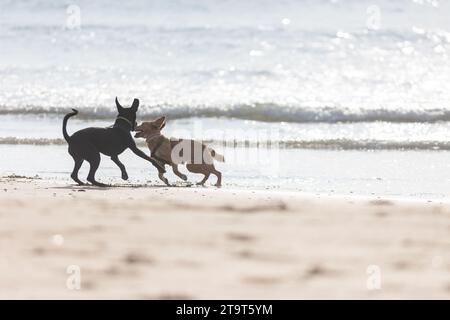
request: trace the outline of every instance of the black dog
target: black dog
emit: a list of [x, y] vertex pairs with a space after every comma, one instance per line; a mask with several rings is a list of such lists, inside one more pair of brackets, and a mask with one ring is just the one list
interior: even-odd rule
[[136, 115], [139, 105], [139, 100], [134, 98], [131, 108], [123, 108], [119, 103], [116, 96], [116, 106], [119, 113], [113, 126], [108, 128], [96, 128], [92, 127], [80, 130], [69, 137], [66, 128], [68, 119], [79, 113], [75, 109], [64, 117], [63, 124], [63, 135], [69, 146], [68, 152], [73, 157], [75, 164], [71, 177], [78, 184], [83, 185], [83, 182], [78, 179], [78, 172], [84, 160], [90, 163], [90, 169], [87, 180], [97, 186], [104, 187], [108, 185], [100, 183], [95, 180], [95, 175], [100, 163], [100, 153], [110, 156], [112, 161], [120, 168], [122, 175], [122, 179], [127, 180], [128, 176], [125, 167], [118, 159], [118, 155], [128, 148], [129, 148], [138, 156], [151, 162], [157, 168], [159, 173], [165, 173], [164, 167], [156, 161], [148, 156], [137, 147], [131, 135], [130, 131], [134, 131], [136, 124]]

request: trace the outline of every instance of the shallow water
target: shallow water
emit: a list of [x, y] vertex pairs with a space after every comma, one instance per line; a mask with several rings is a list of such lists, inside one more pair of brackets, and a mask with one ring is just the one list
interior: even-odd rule
[[[425, 152], [421, 151], [348, 151], [289, 149], [228, 148], [219, 150], [225, 155], [226, 163], [217, 163], [216, 167], [223, 172], [223, 180], [224, 188], [244, 188], [278, 190], [293, 190], [309, 193], [403, 197], [429, 199], [443, 199], [449, 197], [450, 183], [450, 152], [446, 151]], [[11, 174], [42, 177], [72, 182], [69, 177], [73, 164], [65, 146], [0, 145], [1, 175]], [[162, 185], [157, 176], [156, 169], [127, 150], [120, 158], [126, 166], [130, 177], [129, 183], [140, 184]], [[107, 157], [103, 157], [97, 176], [99, 181], [115, 184], [125, 183], [120, 179], [120, 171]], [[168, 168], [167, 176], [172, 184], [185, 185]], [[86, 162], [80, 172], [80, 178], [85, 181], [88, 171], [88, 166]], [[189, 181], [194, 182], [201, 180], [202, 176], [188, 173]], [[212, 175], [207, 185], [217, 182]], [[188, 172], [181, 166], [179, 171]]]

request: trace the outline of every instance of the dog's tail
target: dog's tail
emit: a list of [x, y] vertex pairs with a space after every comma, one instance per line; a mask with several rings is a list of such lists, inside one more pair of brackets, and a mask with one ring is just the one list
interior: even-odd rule
[[225, 162], [225, 159], [223, 155], [219, 154], [213, 149], [209, 148], [211, 156], [216, 160], [220, 162]]
[[71, 109], [74, 111], [66, 115], [65, 116], [63, 120], [63, 127], [62, 127], [64, 139], [69, 143], [70, 137], [68, 134], [66, 129], [69, 118], [78, 114], [78, 111], [75, 109]]

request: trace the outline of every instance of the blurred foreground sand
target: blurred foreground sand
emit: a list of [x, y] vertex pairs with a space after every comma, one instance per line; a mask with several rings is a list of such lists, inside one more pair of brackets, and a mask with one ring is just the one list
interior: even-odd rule
[[[168, 299], [186, 298], [191, 299], [232, 299], [397, 298], [450, 298], [450, 204], [437, 201], [408, 201], [370, 198], [317, 196], [290, 192], [273, 192], [208, 188], [175, 188], [144, 186], [107, 188], [75, 187], [66, 182], [16, 178], [0, 178], [0, 298], [48, 298], [79, 299], [83, 298]], [[74, 275], [79, 269], [81, 276], [81, 288], [74, 291]]]

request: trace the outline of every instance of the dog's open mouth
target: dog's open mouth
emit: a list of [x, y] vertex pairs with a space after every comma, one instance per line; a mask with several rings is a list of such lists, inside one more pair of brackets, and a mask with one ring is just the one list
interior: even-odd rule
[[135, 132], [136, 132], [134, 136], [136, 138], [142, 137], [143, 131], [144, 130], [140, 130], [136, 129]]

